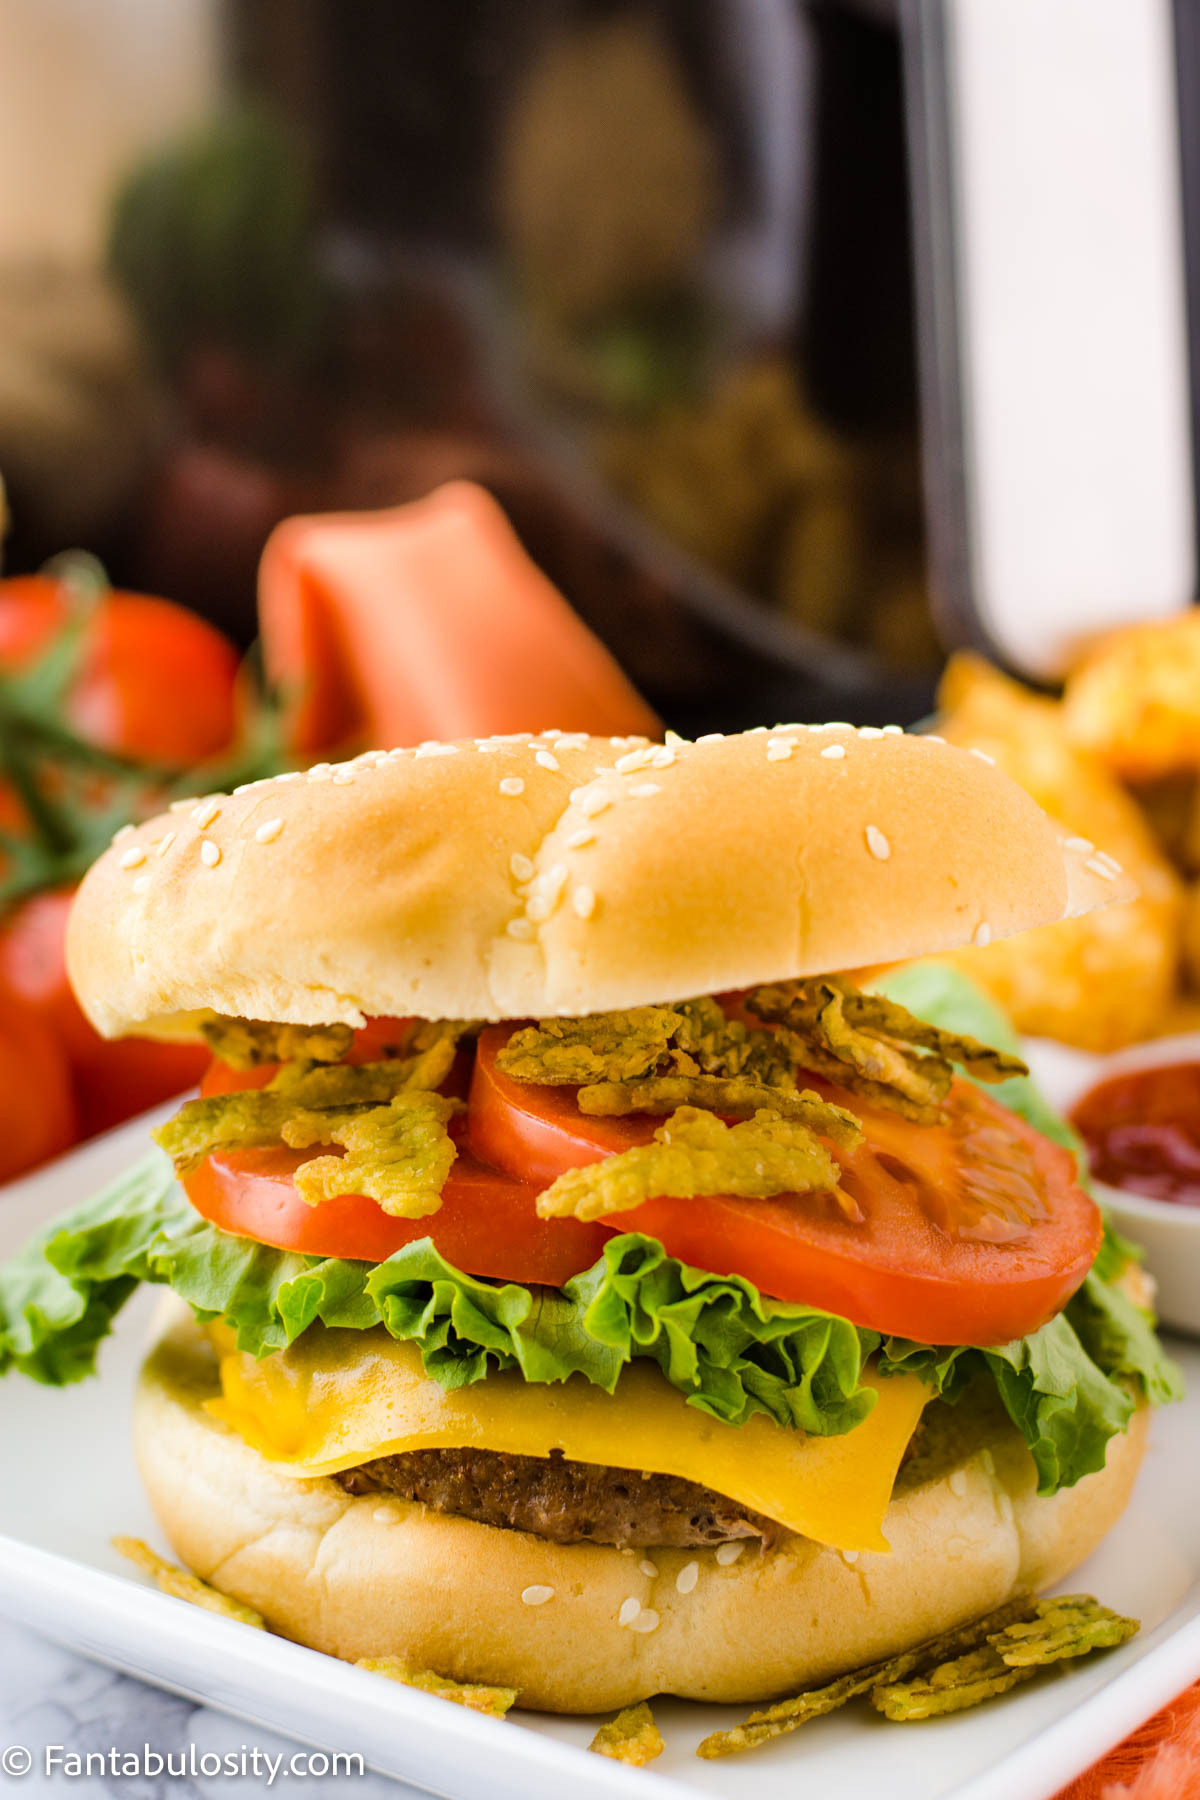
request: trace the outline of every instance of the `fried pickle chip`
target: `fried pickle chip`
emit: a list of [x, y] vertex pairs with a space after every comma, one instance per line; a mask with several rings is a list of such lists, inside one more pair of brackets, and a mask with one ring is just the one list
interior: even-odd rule
[[668, 1114], [686, 1105], [726, 1116], [749, 1117], [762, 1110], [774, 1111], [787, 1120], [796, 1120], [845, 1149], [854, 1149], [862, 1140], [861, 1125], [853, 1114], [826, 1101], [811, 1090], [780, 1091], [744, 1076], [700, 1075], [692, 1076], [652, 1076], [639, 1081], [590, 1084], [579, 1089], [576, 1102], [583, 1113], [592, 1116], [623, 1116], [633, 1113]]
[[283, 1142], [299, 1150], [317, 1144], [340, 1144], [346, 1154], [313, 1158], [296, 1169], [293, 1179], [299, 1194], [311, 1206], [344, 1194], [363, 1194], [375, 1200], [389, 1217], [426, 1218], [441, 1207], [441, 1191], [458, 1152], [445, 1126], [462, 1103], [435, 1093], [405, 1089], [389, 1105], [347, 1112], [302, 1111], [289, 1116], [282, 1128]]
[[497, 1066], [514, 1079], [550, 1085], [605, 1085], [643, 1080], [653, 1076], [711, 1076], [729, 1079], [742, 1076], [773, 1089], [792, 1089], [798, 1064], [794, 1048], [778, 1034], [728, 1018], [715, 998], [701, 997], [669, 1007], [641, 1007], [571, 1019], [551, 1019], [515, 1032], [497, 1057]]
[[497, 1056], [497, 1067], [514, 1079], [541, 1084], [577, 1084], [637, 1079], [654, 1071], [668, 1049], [682, 1016], [673, 1008], [647, 1006], [571, 1019], [551, 1019], [515, 1032]]
[[1112, 770], [1133, 781], [1150, 780], [1184, 770], [1200, 770], [1200, 613], [1191, 610], [1168, 620], [1141, 623], [1110, 633], [1097, 642], [1069, 676], [1064, 693], [1063, 712], [1066, 734], [1072, 743], [1098, 756]]
[[260, 1630], [266, 1629], [263, 1617], [252, 1608], [222, 1593], [190, 1572], [166, 1561], [141, 1539], [117, 1535], [111, 1541], [115, 1549], [144, 1572], [152, 1577], [163, 1592], [214, 1613]]
[[684, 1105], [654, 1132], [654, 1142], [561, 1174], [538, 1198], [537, 1209], [540, 1217], [573, 1217], [586, 1221], [630, 1209], [653, 1197], [723, 1194], [757, 1197], [813, 1190], [836, 1190], [839, 1168], [807, 1125], [781, 1118], [777, 1112], [761, 1111], [751, 1120], [729, 1127], [711, 1113]]
[[645, 1767], [663, 1752], [664, 1743], [648, 1703], [643, 1702], [623, 1708], [614, 1718], [600, 1727], [589, 1745], [590, 1751], [634, 1767]]
[[1023, 1033], [1054, 1038], [1101, 1053], [1153, 1034], [1175, 990], [1182, 899], [1180, 883], [1140, 808], [1100, 759], [1069, 740], [1059, 704], [1028, 691], [972, 655], [953, 657], [938, 694], [943, 714], [936, 729], [951, 743], [982, 749], [1068, 831], [1116, 857], [1142, 890], [1136, 901], [1023, 933], [1019, 937], [943, 955], [991, 993]]
[[520, 1690], [477, 1683], [461, 1683], [427, 1670], [419, 1669], [396, 1657], [358, 1659], [355, 1667], [494, 1717], [503, 1718], [516, 1702]]
[[[410, 1057], [357, 1065], [293, 1061], [283, 1065], [265, 1089], [230, 1092], [184, 1102], [175, 1115], [151, 1133], [172, 1158], [178, 1173], [186, 1174], [217, 1149], [262, 1147], [285, 1142], [285, 1126], [306, 1114], [328, 1110], [343, 1119], [352, 1109], [385, 1108], [401, 1093], [432, 1091], [448, 1076], [455, 1057], [455, 1041], [444, 1037]], [[341, 1141], [318, 1136], [307, 1137], [306, 1142]]]
[[235, 1069], [243, 1071], [298, 1059], [313, 1063], [335, 1063], [343, 1060], [353, 1041], [353, 1028], [343, 1024], [316, 1026], [274, 1023], [217, 1016], [201, 1023], [201, 1031], [214, 1056]]
[[989, 1635], [1036, 1614], [1036, 1602], [1027, 1595], [1011, 1600], [989, 1614], [889, 1658], [851, 1672], [822, 1687], [781, 1701], [750, 1715], [742, 1726], [709, 1735], [698, 1748], [697, 1754], [708, 1760], [752, 1748], [792, 1731], [810, 1719], [823, 1715], [883, 1685], [898, 1683], [915, 1672], [988, 1645]]
[[935, 1028], [881, 995], [864, 993], [842, 977], [824, 977], [763, 986], [751, 992], [748, 1004], [758, 1016], [780, 1023], [796, 1040], [800, 1062], [870, 1100], [922, 1122], [936, 1121], [953, 1077], [953, 1064], [958, 1063], [979, 1079], [995, 1082], [1028, 1072], [1023, 1062], [977, 1041]]
[[185, 1102], [171, 1118], [152, 1130], [151, 1137], [170, 1155], [177, 1173], [184, 1175], [196, 1168], [209, 1154], [218, 1149], [264, 1147], [282, 1142], [283, 1126], [298, 1106], [292, 1096], [257, 1090], [210, 1096]]
[[973, 1707], [1033, 1677], [1037, 1672], [1036, 1666], [1014, 1667], [1007, 1664], [989, 1644], [950, 1661], [941, 1663], [929, 1673], [905, 1682], [880, 1684], [873, 1687], [870, 1698], [874, 1707], [892, 1721], [905, 1722], [952, 1714]]
[[263, 1092], [287, 1094], [297, 1107], [324, 1107], [385, 1104], [403, 1090], [435, 1090], [448, 1076], [455, 1061], [456, 1043], [445, 1037], [412, 1056], [354, 1065], [328, 1065], [300, 1062], [290, 1062], [282, 1066]]
[[1130, 1639], [1140, 1628], [1140, 1621], [1113, 1612], [1088, 1595], [1066, 1595], [1038, 1602], [1036, 1619], [1016, 1622], [989, 1636], [988, 1643], [1008, 1666], [1015, 1668], [1035, 1667], [1088, 1654], [1093, 1649], [1114, 1647]]

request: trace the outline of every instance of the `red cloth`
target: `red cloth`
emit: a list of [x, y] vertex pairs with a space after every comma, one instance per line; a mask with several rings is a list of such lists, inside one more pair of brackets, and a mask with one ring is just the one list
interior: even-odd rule
[[609, 653], [527, 555], [495, 499], [480, 487], [458, 480], [419, 501], [382, 511], [291, 517], [274, 530], [263, 551], [259, 575], [259, 618], [267, 674], [285, 696], [290, 744], [310, 754], [362, 741], [384, 749], [421, 740], [549, 729], [658, 736], [659, 722]]
[[1200, 1682], [1188, 1689], [1060, 1793], [1056, 1800], [1200, 1800]]

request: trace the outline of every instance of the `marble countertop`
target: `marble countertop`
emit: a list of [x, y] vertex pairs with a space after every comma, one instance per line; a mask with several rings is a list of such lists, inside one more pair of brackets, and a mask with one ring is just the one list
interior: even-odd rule
[[[163, 1754], [196, 1748], [196, 1761], [206, 1752], [220, 1755], [258, 1748], [266, 1759], [282, 1754], [286, 1760], [298, 1749], [294, 1742], [181, 1697], [157, 1690], [84, 1658], [0, 1619], [0, 1758], [10, 1746], [28, 1747], [34, 1755], [34, 1768], [22, 1780], [0, 1773], [0, 1794], [19, 1800], [40, 1793], [70, 1795], [72, 1800], [260, 1800], [270, 1789], [266, 1773], [183, 1776], [46, 1773], [42, 1754], [46, 1745], [62, 1746], [65, 1752], [140, 1751], [144, 1743]], [[417, 1790], [368, 1771], [362, 1776], [308, 1776], [303, 1790], [356, 1800], [418, 1800]], [[281, 1775], [272, 1786], [283, 1794], [290, 1785]]]

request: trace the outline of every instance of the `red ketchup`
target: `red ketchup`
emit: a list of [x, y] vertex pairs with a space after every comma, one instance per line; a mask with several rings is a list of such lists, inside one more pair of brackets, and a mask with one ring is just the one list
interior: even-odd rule
[[1200, 1207], [1200, 1062], [1142, 1068], [1104, 1081], [1089, 1091], [1073, 1110], [1072, 1121], [1085, 1141], [1092, 1175], [1107, 1184], [1148, 1198]]

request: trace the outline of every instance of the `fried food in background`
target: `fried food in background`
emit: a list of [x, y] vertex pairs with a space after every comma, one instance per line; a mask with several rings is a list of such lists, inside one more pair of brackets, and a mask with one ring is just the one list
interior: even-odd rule
[[627, 301], [634, 294], [652, 293], [691, 276], [701, 258], [720, 199], [715, 151], [671, 53], [653, 26], [636, 18], [596, 23], [555, 40], [537, 63], [515, 108], [503, 152], [500, 190], [506, 235], [531, 302], [561, 321], [584, 319]]
[[[953, 959], [1008, 1010], [1020, 1030], [1102, 1053], [1162, 1031], [1176, 994], [1183, 922], [1183, 886], [1146, 813], [1100, 757], [1070, 739], [1065, 706], [1022, 687], [971, 654], [952, 658], [939, 691], [939, 733], [951, 742], [987, 753], [1071, 833], [1087, 838], [1117, 859], [1139, 884], [1142, 896], [1132, 903], [1028, 932], [1016, 944], [1007, 941], [955, 953]], [[1194, 969], [1200, 974], [1200, 909], [1196, 913]]]
[[807, 628], [872, 646], [892, 668], [936, 665], [938, 654], [913, 524], [920, 508], [913, 462], [899, 442], [856, 440], [836, 432], [817, 417], [790, 363], [773, 354], [732, 371], [710, 391], [602, 426], [593, 437], [596, 459], [606, 479], [675, 540], [729, 579], [752, 590]]
[[1068, 679], [1063, 698], [1064, 725], [1071, 742], [1101, 758], [1113, 771], [1132, 782], [1147, 782], [1189, 771], [1200, 771], [1200, 611], [1191, 611], [1168, 620], [1129, 627], [1101, 638]]

